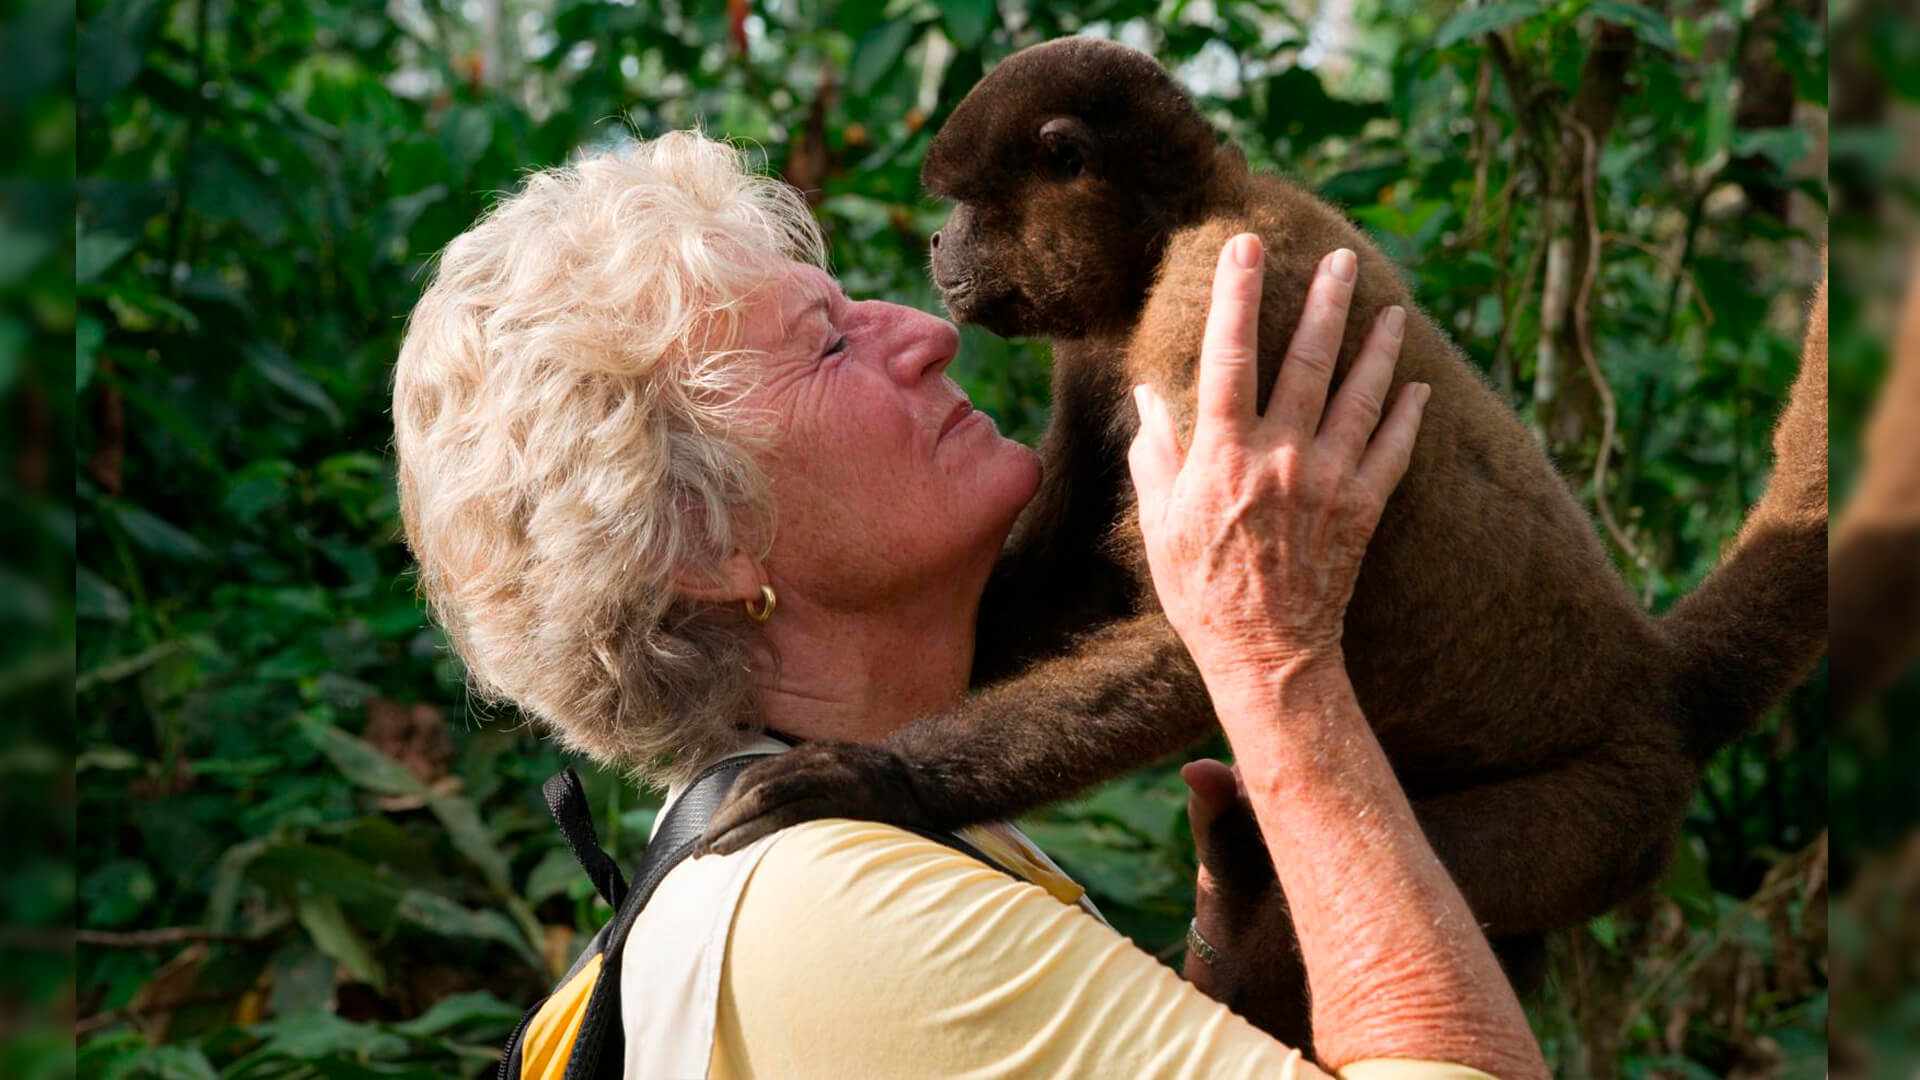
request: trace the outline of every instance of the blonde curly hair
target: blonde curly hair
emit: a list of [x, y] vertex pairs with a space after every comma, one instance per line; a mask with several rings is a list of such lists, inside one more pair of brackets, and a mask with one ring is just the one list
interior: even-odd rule
[[483, 698], [514, 703], [549, 727], [564, 745], [651, 782], [669, 780], [738, 745], [754, 730], [745, 621], [677, 595], [676, 583], [702, 580], [732, 550], [766, 553], [773, 510], [757, 455], [766, 448], [766, 425], [741, 408], [740, 334], [747, 298], [790, 260], [825, 266], [823, 236], [800, 194], [785, 183], [751, 170], [737, 148], [690, 130], [582, 157], [535, 174], [443, 249], [434, 278], [410, 315], [395, 374], [393, 408], [401, 512], [423, 593]]

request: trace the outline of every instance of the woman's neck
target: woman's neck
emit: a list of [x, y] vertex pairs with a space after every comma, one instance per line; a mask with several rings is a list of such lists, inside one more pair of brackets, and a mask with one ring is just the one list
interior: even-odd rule
[[947, 596], [915, 598], [910, 602], [864, 611], [832, 610], [811, 604], [803, 597], [783, 598], [765, 633], [777, 661], [762, 662], [758, 693], [763, 723], [772, 729], [808, 740], [875, 742], [907, 724], [959, 704], [966, 694], [972, 660], [978, 588]]

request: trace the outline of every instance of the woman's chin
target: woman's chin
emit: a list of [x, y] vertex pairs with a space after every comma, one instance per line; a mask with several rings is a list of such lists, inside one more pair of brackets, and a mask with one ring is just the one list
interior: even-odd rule
[[1037, 492], [1042, 473], [1040, 459], [1037, 453], [1030, 448], [1013, 440], [1001, 437], [994, 451], [993, 486], [1010, 524]]

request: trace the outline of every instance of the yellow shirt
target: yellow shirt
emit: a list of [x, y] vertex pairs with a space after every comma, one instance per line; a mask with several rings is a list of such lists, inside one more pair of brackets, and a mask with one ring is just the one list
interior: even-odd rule
[[[780, 833], [761, 857], [736, 907], [719, 990], [719, 1012], [709, 1075], [713, 1080], [885, 1080], [898, 1077], [986, 1078], [1015, 1077], [1166, 1078], [1321, 1078], [1327, 1074], [1186, 983], [1115, 931], [1070, 905], [1079, 888], [1029, 858], [1009, 867], [1041, 879], [1041, 885], [1015, 881], [945, 846], [896, 828], [865, 822], [829, 819]], [[1343, 1080], [1490, 1080], [1480, 1070], [1428, 1062], [1380, 1061], [1351, 1064], [1339, 1073]]]

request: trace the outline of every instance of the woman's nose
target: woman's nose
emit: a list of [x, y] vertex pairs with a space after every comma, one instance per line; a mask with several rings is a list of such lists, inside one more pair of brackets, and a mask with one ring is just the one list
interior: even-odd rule
[[890, 374], [898, 382], [909, 386], [931, 376], [938, 376], [957, 355], [960, 340], [957, 328], [945, 319], [899, 305], [888, 305], [887, 319], [894, 323], [887, 337], [892, 344], [887, 353]]

